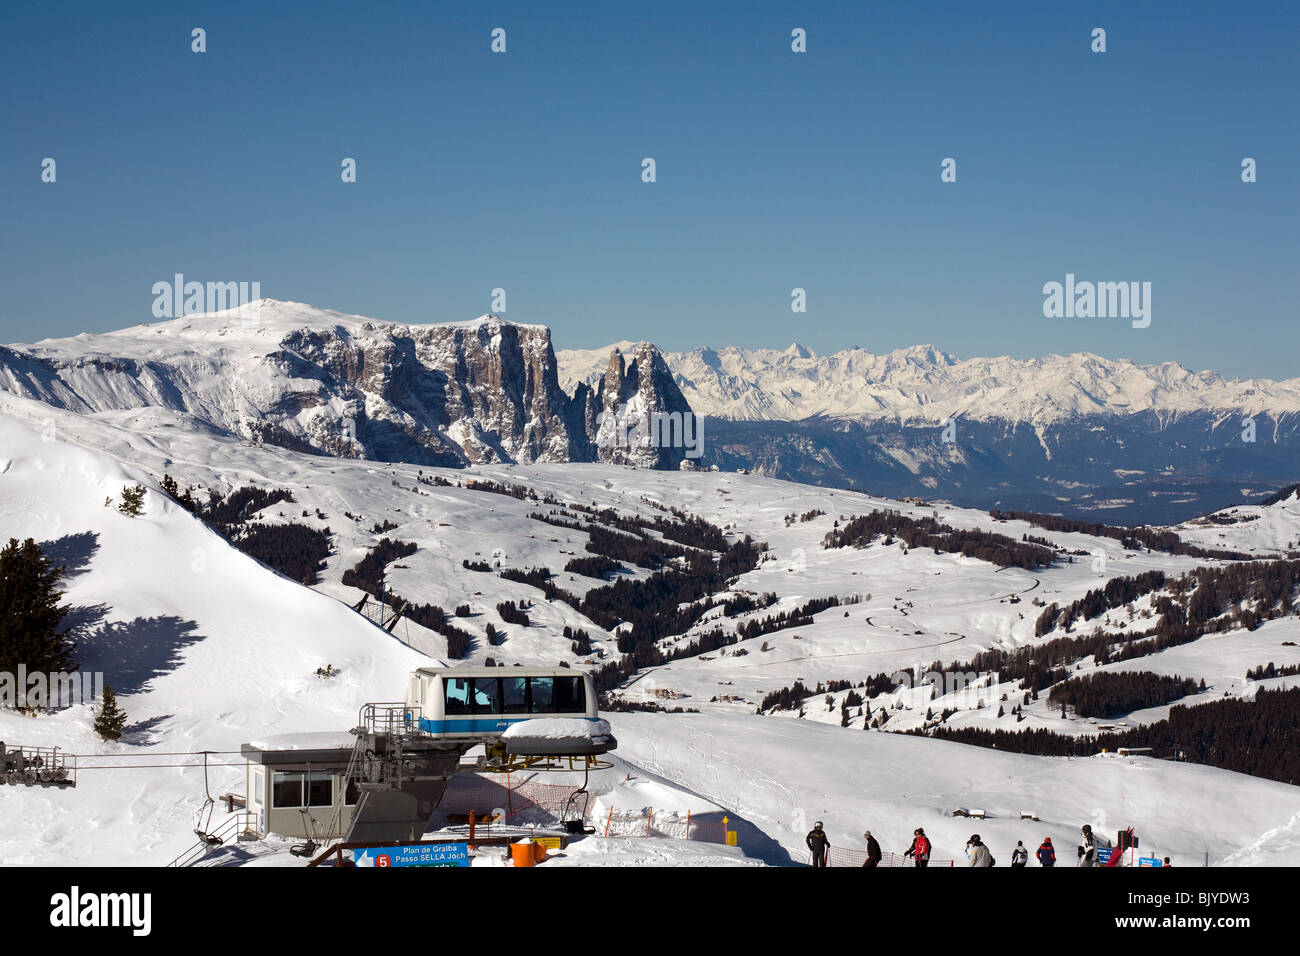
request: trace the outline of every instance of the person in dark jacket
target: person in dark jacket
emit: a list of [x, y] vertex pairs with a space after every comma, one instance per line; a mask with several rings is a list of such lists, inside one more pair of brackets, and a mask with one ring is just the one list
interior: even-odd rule
[[824, 831], [822, 822], [818, 821], [807, 835], [806, 842], [812, 854], [812, 866], [817, 867], [826, 867], [827, 863], [829, 847], [829, 841]]
[[1045, 839], [1036, 852], [1036, 856], [1041, 866], [1046, 867], [1054, 867], [1056, 860], [1055, 852], [1050, 837]]
[[1012, 853], [1011, 860], [1011, 865], [1013, 868], [1018, 867], [1026, 867], [1028, 858], [1028, 851], [1023, 845], [1023, 841], [1017, 841], [1017, 844]]
[[914, 838], [911, 845], [904, 855], [907, 857], [914, 858], [916, 867], [928, 867], [931, 845], [922, 828], [917, 828], [914, 832]]
[[882, 854], [880, 846], [869, 830], [864, 832], [867, 848], [867, 857], [862, 867], [877, 867], [882, 858]]

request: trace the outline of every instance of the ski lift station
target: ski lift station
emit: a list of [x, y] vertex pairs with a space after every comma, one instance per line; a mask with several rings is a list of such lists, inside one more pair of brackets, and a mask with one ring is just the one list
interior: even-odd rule
[[255, 830], [308, 840], [389, 841], [416, 840], [421, 836], [451, 777], [461, 769], [461, 758], [478, 745], [485, 748], [478, 770], [595, 769], [605, 765], [596, 758], [617, 746], [607, 723], [599, 717], [593, 679], [566, 668], [504, 667], [429, 667], [410, 674], [403, 702], [364, 704], [357, 726], [350, 731], [277, 735], [245, 742], [247, 811]]

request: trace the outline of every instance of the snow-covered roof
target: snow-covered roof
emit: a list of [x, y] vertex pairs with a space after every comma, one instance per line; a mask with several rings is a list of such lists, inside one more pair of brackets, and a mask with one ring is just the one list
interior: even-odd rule
[[600, 736], [608, 736], [611, 732], [610, 724], [603, 719], [589, 720], [582, 718], [536, 718], [513, 723], [501, 736], [506, 740], [529, 739], [564, 740], [571, 739], [590, 739]]
[[352, 749], [357, 738], [349, 732], [343, 732], [309, 732], [272, 735], [256, 738], [248, 743], [247, 747], [262, 751], [318, 751], [340, 749]]

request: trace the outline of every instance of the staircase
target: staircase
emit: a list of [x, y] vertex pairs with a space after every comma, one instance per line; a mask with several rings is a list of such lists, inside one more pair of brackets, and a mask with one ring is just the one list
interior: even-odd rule
[[255, 813], [249, 811], [239, 811], [226, 820], [210, 834], [208, 840], [201, 840], [167, 864], [168, 867], [186, 867], [191, 865], [234, 838], [242, 840], [250, 837], [257, 838]]

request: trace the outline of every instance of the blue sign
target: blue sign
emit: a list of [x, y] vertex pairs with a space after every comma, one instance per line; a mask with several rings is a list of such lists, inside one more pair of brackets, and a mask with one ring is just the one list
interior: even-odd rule
[[1113, 848], [1099, 848], [1096, 849], [1096, 858], [1098, 863], [1104, 865], [1108, 863], [1114, 851]]
[[469, 867], [468, 844], [447, 842], [438, 844], [365, 848], [354, 851], [355, 866], [380, 868], [397, 867]]
[[1162, 867], [1162, 861], [1156, 858], [1140, 858], [1138, 862], [1139, 867]]

